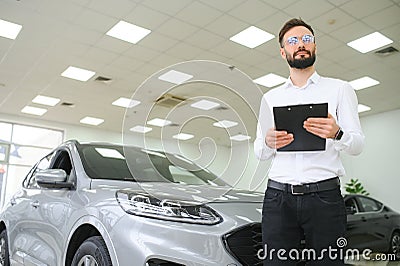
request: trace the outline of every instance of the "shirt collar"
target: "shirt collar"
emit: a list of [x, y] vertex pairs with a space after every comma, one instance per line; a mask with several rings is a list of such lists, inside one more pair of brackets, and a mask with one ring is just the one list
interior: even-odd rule
[[[315, 70], [314, 72], [310, 77], [307, 82], [307, 84], [303, 87], [306, 87], [311, 83], [317, 84], [319, 81], [321, 77]], [[283, 88], [295, 87], [292, 82], [289, 75], [286, 81], [283, 85]]]

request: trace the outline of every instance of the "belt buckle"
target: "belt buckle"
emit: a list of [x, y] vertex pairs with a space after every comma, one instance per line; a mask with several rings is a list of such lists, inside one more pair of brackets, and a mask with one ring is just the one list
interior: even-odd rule
[[297, 185], [293, 185], [289, 186], [291, 187], [291, 194], [294, 195], [302, 195], [305, 193], [303, 192], [295, 192], [294, 189], [295, 186], [299, 186]]

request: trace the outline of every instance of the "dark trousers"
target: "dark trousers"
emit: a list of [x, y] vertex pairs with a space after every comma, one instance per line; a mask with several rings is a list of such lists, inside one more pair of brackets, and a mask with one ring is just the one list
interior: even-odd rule
[[306, 265], [343, 265], [344, 251], [340, 249], [343, 245], [338, 243], [344, 235], [346, 227], [346, 214], [344, 202], [339, 187], [336, 189], [300, 195], [294, 195], [289, 192], [282, 191], [271, 188], [267, 188], [265, 195], [262, 216], [262, 234], [264, 251], [263, 256], [265, 266], [278, 265], [304, 265], [300, 263], [298, 259], [304, 259], [308, 261]]

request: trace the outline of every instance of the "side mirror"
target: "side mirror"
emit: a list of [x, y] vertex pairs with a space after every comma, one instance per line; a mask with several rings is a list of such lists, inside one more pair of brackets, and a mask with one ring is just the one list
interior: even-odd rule
[[74, 186], [72, 182], [67, 182], [67, 175], [65, 171], [61, 169], [48, 169], [44, 170], [41, 170], [35, 173], [34, 177], [35, 177], [37, 183], [40, 187], [47, 188], [66, 188], [70, 189]]
[[353, 206], [346, 206], [346, 213], [349, 214], [355, 214], [357, 211], [355, 207]]

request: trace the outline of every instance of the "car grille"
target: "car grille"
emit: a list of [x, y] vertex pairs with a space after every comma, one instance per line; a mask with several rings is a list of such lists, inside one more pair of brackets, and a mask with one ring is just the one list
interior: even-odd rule
[[242, 265], [247, 266], [255, 266], [262, 265], [262, 261], [257, 256], [257, 252], [262, 248], [262, 244], [261, 223], [254, 223], [236, 229], [224, 235], [223, 240], [226, 248], [231, 255], [239, 261]]

